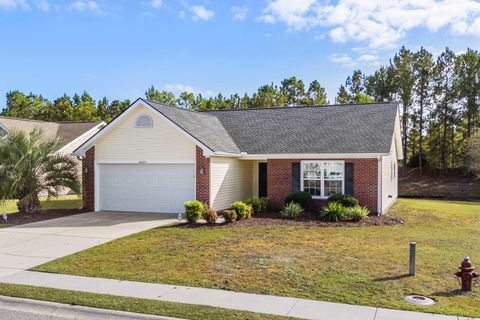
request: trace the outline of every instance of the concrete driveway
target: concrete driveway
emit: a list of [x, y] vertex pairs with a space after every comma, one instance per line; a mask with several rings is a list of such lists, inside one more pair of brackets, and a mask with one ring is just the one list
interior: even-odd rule
[[172, 215], [160, 214], [127, 213], [113, 212], [90, 212], [56, 219], [48, 220], [12, 227], [0, 229], [0, 277], [16, 273], [64, 256], [68, 255], [135, 233], [176, 222], [176, 217]]

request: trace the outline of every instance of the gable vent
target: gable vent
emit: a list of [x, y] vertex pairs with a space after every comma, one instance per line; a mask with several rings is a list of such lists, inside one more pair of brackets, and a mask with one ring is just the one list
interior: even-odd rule
[[152, 128], [153, 126], [153, 119], [148, 115], [142, 115], [138, 117], [136, 121], [136, 127], [139, 128]]

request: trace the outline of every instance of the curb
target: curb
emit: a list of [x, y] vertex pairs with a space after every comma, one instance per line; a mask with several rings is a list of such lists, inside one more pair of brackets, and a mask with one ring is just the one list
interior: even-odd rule
[[120, 311], [73, 305], [45, 301], [41, 301], [29, 299], [0, 296], [0, 309], [11, 311], [24, 312], [39, 315], [54, 317], [59, 317], [67, 319], [86, 320], [98, 319], [119, 320], [180, 320], [182, 319], [167, 317], [142, 314], [137, 313]]

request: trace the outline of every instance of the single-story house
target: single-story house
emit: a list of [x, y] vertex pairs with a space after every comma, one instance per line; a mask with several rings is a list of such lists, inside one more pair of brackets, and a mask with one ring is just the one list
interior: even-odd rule
[[[94, 135], [106, 125], [106, 123], [102, 121], [92, 122], [50, 122], [37, 120], [23, 119], [0, 116], [0, 137], [7, 135], [9, 131], [16, 130], [26, 132], [30, 132], [36, 128], [42, 130], [44, 137], [49, 139], [54, 138], [59, 138], [61, 141], [61, 146], [57, 153], [71, 154], [72, 156], [75, 150]], [[82, 168], [82, 162], [78, 160], [78, 172], [81, 176]], [[64, 193], [68, 193], [69, 189], [65, 189]]]
[[121, 211], [171, 213], [183, 212], [183, 201], [197, 199], [218, 210], [227, 209], [233, 202], [253, 197], [268, 196], [275, 207], [282, 207], [286, 196], [293, 191], [303, 190], [311, 194], [317, 207], [321, 206], [330, 195], [337, 193], [350, 193], [373, 212], [383, 213], [396, 201], [398, 180], [397, 161], [403, 158], [398, 107], [395, 103], [356, 104], [313, 107], [293, 107], [202, 111], [196, 111], [164, 105], [139, 98], [126, 110], [76, 150], [75, 155], [83, 157], [84, 167], [83, 175], [84, 207], [96, 211]]

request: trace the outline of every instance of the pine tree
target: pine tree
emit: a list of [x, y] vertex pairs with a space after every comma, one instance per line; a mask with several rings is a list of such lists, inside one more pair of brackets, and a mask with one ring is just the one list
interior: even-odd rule
[[413, 68], [414, 57], [412, 52], [404, 47], [402, 47], [398, 53], [394, 57], [391, 66], [394, 71], [394, 85], [396, 89], [396, 93], [402, 105], [402, 131], [403, 151], [404, 157], [402, 169], [404, 175], [406, 174], [408, 147], [408, 136], [409, 120], [411, 111], [413, 92], [413, 87], [415, 82]]
[[418, 162], [420, 175], [422, 175], [422, 168], [424, 159], [423, 152], [423, 136], [425, 117], [425, 112], [429, 111], [431, 100], [431, 94], [433, 74], [433, 55], [423, 48], [422, 48], [417, 52], [415, 54], [414, 68], [415, 82], [415, 99], [419, 107], [418, 113]]

